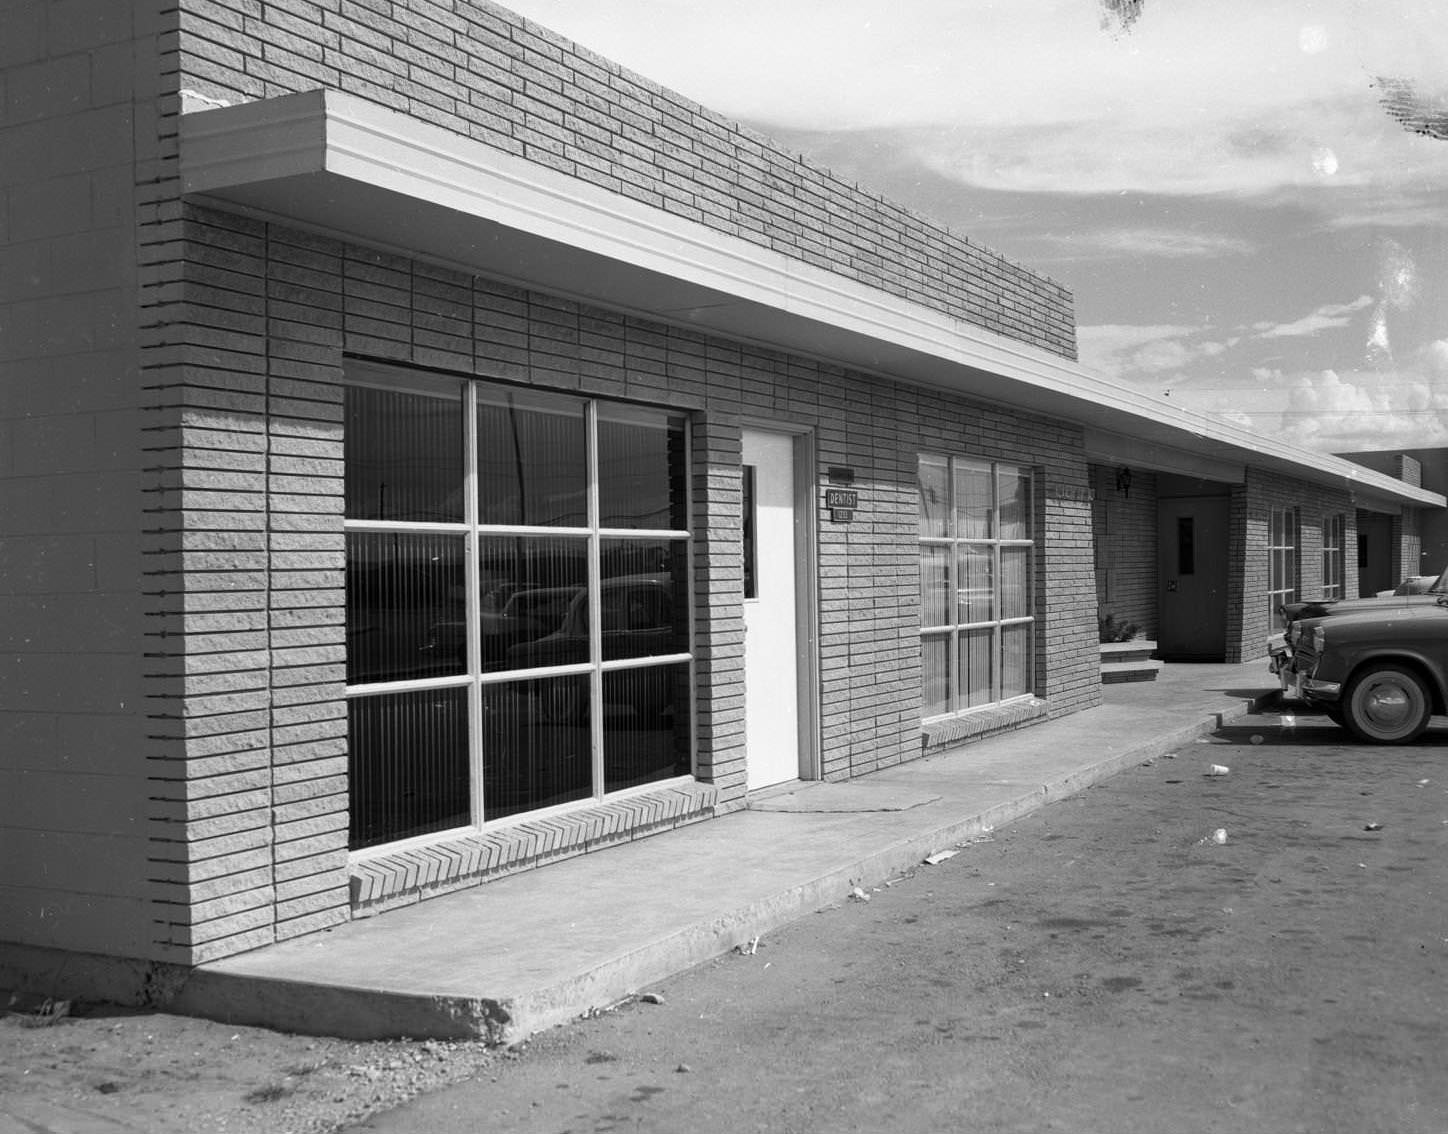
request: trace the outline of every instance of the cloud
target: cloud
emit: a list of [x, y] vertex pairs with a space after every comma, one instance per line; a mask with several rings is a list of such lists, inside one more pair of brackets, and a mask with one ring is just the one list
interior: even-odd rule
[[1239, 387], [1196, 390], [1189, 385], [1173, 391], [1173, 401], [1224, 418], [1268, 436], [1281, 436], [1305, 447], [1327, 452], [1448, 446], [1448, 340], [1436, 340], [1418, 353], [1405, 365], [1395, 369], [1294, 371], [1257, 367]]
[[[885, 10], [874, 0], [732, 0], [620, 0], [604, 5], [567, 0], [514, 0], [514, 7], [649, 76], [731, 116], [784, 132], [890, 130], [909, 138], [919, 164], [974, 187], [1006, 191], [1257, 195], [1314, 189], [1361, 192], [1363, 214], [1391, 218], [1397, 193], [1448, 178], [1448, 146], [1391, 126], [1372, 77], [1389, 74], [1408, 82], [1433, 78], [1448, 52], [1448, 29], [1435, 0], [1317, 0], [1311, 5], [1242, 0], [1187, 5], [1126, 0], [1043, 0], [966, 4], [948, 0], [897, 0]], [[1103, 11], [1120, 27], [1102, 30]]]
[[1256, 324], [1251, 329], [1255, 339], [1264, 339], [1313, 336], [1327, 330], [1339, 329], [1351, 324], [1353, 315], [1373, 305], [1375, 301], [1371, 296], [1364, 295], [1349, 303], [1324, 305], [1304, 317], [1289, 323], [1275, 324], [1265, 322]]
[[[1048, 249], [1055, 248], [1071, 253], [1076, 258], [1093, 257], [1202, 259], [1252, 255], [1258, 247], [1250, 241], [1217, 232], [1162, 228], [1108, 228], [1100, 230], [1067, 234], [1048, 233], [1037, 237], [1037, 242]], [[1067, 257], [1047, 253], [1046, 259], [1059, 260]]]
[[1234, 343], [1207, 336], [1210, 328], [1190, 325], [1133, 326], [1129, 325], [1097, 325], [1078, 328], [1078, 350], [1083, 363], [1129, 384], [1160, 387], [1162, 376], [1182, 373], [1195, 364], [1222, 354]]

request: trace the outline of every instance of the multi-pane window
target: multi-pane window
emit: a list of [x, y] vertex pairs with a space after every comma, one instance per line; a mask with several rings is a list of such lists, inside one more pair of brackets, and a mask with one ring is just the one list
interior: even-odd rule
[[1296, 600], [1298, 581], [1298, 519], [1296, 508], [1271, 508], [1270, 516], [1268, 549], [1269, 559], [1269, 618], [1275, 626], [1279, 605]]
[[351, 846], [358, 849], [586, 799], [690, 772], [691, 767], [689, 538], [686, 428], [680, 415], [482, 383], [429, 378], [366, 372], [345, 390], [347, 688], [350, 744]]
[[1033, 600], [1032, 480], [1029, 470], [1004, 464], [928, 454], [919, 457], [921, 634], [923, 677], [923, 715], [928, 718], [961, 712], [1033, 693]]
[[1322, 597], [1332, 599], [1341, 599], [1344, 593], [1344, 572], [1345, 514], [1339, 513], [1326, 517], [1323, 524], [1322, 571], [1323, 580]]

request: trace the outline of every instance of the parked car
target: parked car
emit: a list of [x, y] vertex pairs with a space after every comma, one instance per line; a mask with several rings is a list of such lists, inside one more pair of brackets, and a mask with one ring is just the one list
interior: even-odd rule
[[1448, 592], [1448, 570], [1437, 576], [1412, 576], [1404, 579], [1394, 590], [1379, 592], [1373, 597], [1354, 599], [1321, 599], [1301, 600], [1279, 606], [1280, 624], [1285, 631], [1292, 621], [1362, 611], [1398, 609], [1406, 605], [1425, 603], [1431, 605], [1437, 596]]
[[1283, 646], [1274, 650], [1270, 666], [1282, 681], [1284, 694], [1318, 707], [1361, 740], [1374, 743], [1406, 743], [1426, 730], [1432, 715], [1448, 712], [1448, 574], [1446, 570], [1424, 595], [1404, 595], [1336, 603], [1297, 603], [1282, 608], [1289, 618]]

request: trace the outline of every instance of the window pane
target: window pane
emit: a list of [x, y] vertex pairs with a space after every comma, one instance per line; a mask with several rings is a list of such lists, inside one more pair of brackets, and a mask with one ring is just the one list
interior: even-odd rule
[[979, 539], [992, 538], [993, 489], [990, 469], [973, 466], [957, 461], [955, 465], [955, 494], [956, 536], [960, 538]]
[[756, 467], [747, 464], [742, 466], [741, 491], [743, 559], [743, 598], [748, 599], [757, 598], [757, 589], [756, 488]]
[[450, 688], [349, 698], [349, 777], [350, 845], [353, 850], [462, 826], [471, 823], [468, 779], [467, 702], [466, 689]]
[[347, 682], [352, 684], [442, 676], [466, 672], [464, 557], [465, 541], [461, 535], [412, 532], [349, 532], [346, 536], [346, 610]]
[[1026, 623], [1002, 627], [1001, 695], [1003, 699], [1026, 694], [1033, 692], [1032, 667], [1032, 642], [1034, 630], [1033, 624]]
[[922, 638], [922, 658], [923, 716], [929, 717], [945, 713], [951, 710], [948, 664], [950, 641], [949, 635], [933, 635]]
[[482, 670], [487, 671], [530, 668], [590, 661], [586, 596], [588, 538], [582, 537], [487, 536], [479, 538], [480, 615], [479, 635]]
[[600, 522], [601, 527], [684, 531], [687, 527], [686, 464], [684, 420], [678, 416], [650, 421], [616, 416], [613, 410], [601, 407], [598, 427]]
[[920, 519], [920, 536], [925, 537], [943, 538], [949, 536], [949, 467], [947, 458], [921, 455], [919, 459]]
[[681, 664], [608, 672], [603, 674], [604, 789], [609, 792], [690, 773], [689, 666]]
[[603, 540], [601, 547], [602, 598], [601, 603], [602, 656], [605, 660], [684, 653], [689, 652], [687, 553], [683, 541], [653, 540]]
[[1002, 465], [997, 472], [1000, 500], [1000, 529], [999, 538], [1007, 540], [1023, 540], [1031, 538], [1031, 481], [1029, 473]]
[[921, 546], [920, 554], [921, 623], [923, 627], [942, 626], [954, 624], [949, 583], [949, 565], [952, 554], [951, 547]]
[[990, 627], [976, 630], [961, 631], [959, 635], [959, 668], [960, 702], [958, 708], [970, 708], [992, 703], [992, 651], [994, 632]]
[[454, 397], [436, 397], [415, 393], [348, 385], [344, 394], [345, 437], [344, 448], [345, 513], [348, 518], [422, 522], [459, 522], [463, 521], [464, 441], [461, 386]]
[[478, 418], [478, 504], [480, 524], [581, 527], [587, 524], [587, 463], [584, 403], [580, 400], [493, 388], [479, 391]]
[[482, 686], [482, 722], [484, 817], [488, 820], [587, 798], [592, 794], [591, 734], [588, 721], [589, 679], [586, 674]]
[[957, 550], [957, 622], [962, 624], [992, 620], [994, 616], [993, 565], [994, 548], [989, 545], [960, 545]]
[[1028, 616], [1031, 612], [1030, 593], [1030, 564], [1031, 548], [1001, 547], [1000, 615], [1002, 619]]

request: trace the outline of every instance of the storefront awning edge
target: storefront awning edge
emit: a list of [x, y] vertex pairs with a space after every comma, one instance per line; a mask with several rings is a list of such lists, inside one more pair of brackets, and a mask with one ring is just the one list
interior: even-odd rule
[[316, 91], [182, 114], [180, 178], [188, 196], [530, 287], [645, 316], [1064, 419], [1212, 461], [1260, 465], [1318, 483], [1345, 484], [1382, 502], [1443, 507], [1445, 498], [1336, 457], [1305, 450], [1151, 398], [1068, 360], [487, 145], [339, 91]]

